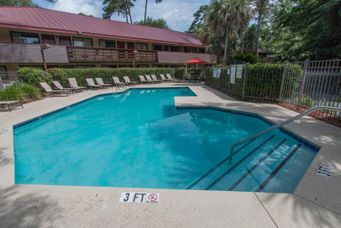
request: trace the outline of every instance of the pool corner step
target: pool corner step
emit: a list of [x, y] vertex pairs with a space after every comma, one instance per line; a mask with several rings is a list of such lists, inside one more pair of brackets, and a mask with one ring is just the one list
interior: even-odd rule
[[260, 159], [249, 169], [235, 182], [226, 190], [231, 191], [235, 190], [235, 188], [251, 174], [261, 163], [273, 154], [274, 150], [275, 151], [288, 140], [286, 139], [282, 139], [273, 149], [268, 152]]
[[303, 145], [300, 143], [298, 144], [295, 145], [295, 146], [290, 152], [276, 167], [261, 184], [260, 184], [256, 190], [256, 192], [260, 192], [264, 190], [264, 189], [272, 179], [281, 169], [290, 159], [301, 147]]
[[[218, 163], [204, 174], [198, 178], [187, 187], [186, 189], [203, 189], [208, 190], [221, 180], [221, 179], [234, 169], [241, 163], [248, 159], [252, 155], [259, 149], [261, 148], [275, 137], [275, 135], [272, 135], [268, 137], [267, 136], [266, 140], [260, 142], [260, 144], [255, 147], [251, 147], [251, 152], [247, 153], [247, 155], [242, 157], [239, 161], [239, 158], [236, 163], [231, 166], [228, 162], [229, 158], [229, 156], [228, 156], [224, 159]], [[240, 147], [235, 153], [237, 153], [242, 150], [243, 150], [249, 146], [253, 141], [250, 141], [250, 142]], [[222, 166], [223, 164], [228, 165], [226, 166]], [[213, 182], [211, 181], [214, 180]]]

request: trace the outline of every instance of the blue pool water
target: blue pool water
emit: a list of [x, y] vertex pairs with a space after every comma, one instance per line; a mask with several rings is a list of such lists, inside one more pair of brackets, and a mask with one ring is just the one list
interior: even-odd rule
[[[280, 130], [274, 131], [239, 149], [239, 153], [235, 155], [232, 165], [225, 161], [220, 167], [215, 165], [227, 156], [231, 144], [249, 135], [269, 127], [269, 123], [253, 116], [210, 109], [175, 109], [174, 96], [195, 96], [193, 92], [187, 88], [175, 88], [173, 89], [134, 89], [118, 94], [99, 96], [25, 124], [16, 126], [14, 130], [15, 164], [15, 176], [17, 184], [34, 184], [123, 187], [189, 189], [204, 189], [246, 191], [292, 192], [316, 154], [316, 149]], [[213, 172], [200, 179], [212, 167], [216, 167]]]

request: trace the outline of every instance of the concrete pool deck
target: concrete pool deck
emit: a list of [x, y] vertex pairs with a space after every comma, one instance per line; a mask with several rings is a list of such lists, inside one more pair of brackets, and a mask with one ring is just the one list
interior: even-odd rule
[[[306, 116], [285, 127], [295, 134], [321, 147], [320, 151], [302, 179], [293, 194], [260, 193], [246, 192], [210, 191], [151, 189], [127, 189], [100, 187], [87, 187], [32, 185], [15, 185], [14, 174], [13, 132], [12, 126], [21, 122], [103, 93], [116, 92], [113, 88], [88, 91], [66, 97], [53, 97], [44, 99], [24, 105], [24, 109], [17, 109], [11, 112], [0, 112], [0, 227], [176, 227], [341, 227], [341, 129]], [[229, 97], [200, 84], [162, 83], [164, 84], [142, 85], [137, 87], [156, 87], [189, 86], [198, 97], [175, 97], [176, 106], [209, 106], [253, 113], [261, 115], [274, 122], [278, 122], [298, 114], [294, 112], [273, 104], [259, 104], [236, 101]], [[160, 194], [160, 204], [126, 204], [117, 202], [124, 191], [137, 192], [156, 192]], [[315, 171], [321, 161], [330, 162], [336, 167], [333, 177], [329, 178], [316, 175]]]

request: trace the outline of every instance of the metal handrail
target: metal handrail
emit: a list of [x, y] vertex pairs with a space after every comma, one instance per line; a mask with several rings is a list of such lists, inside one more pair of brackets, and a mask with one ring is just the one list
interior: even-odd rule
[[259, 133], [252, 135], [241, 140], [235, 143], [231, 146], [229, 158], [229, 163], [232, 164], [233, 157], [235, 148], [239, 145], [245, 144], [246, 143], [251, 140], [253, 140], [273, 130], [281, 127], [298, 119], [311, 113], [320, 110], [340, 111], [341, 111], [341, 108], [339, 107], [323, 106], [319, 106], [312, 108], [300, 114], [280, 123], [276, 124], [271, 127], [259, 132]]

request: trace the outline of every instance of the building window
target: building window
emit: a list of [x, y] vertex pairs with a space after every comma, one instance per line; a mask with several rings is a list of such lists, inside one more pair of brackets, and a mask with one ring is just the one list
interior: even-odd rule
[[41, 35], [42, 39], [42, 43], [51, 44], [55, 44], [55, 39], [53, 35], [49, 35], [43, 34]]
[[181, 51], [181, 47], [177, 46], [170, 46], [170, 51], [173, 52], [180, 52]]
[[99, 46], [103, 48], [116, 48], [116, 42], [112, 40], [99, 40]]
[[127, 42], [127, 49], [134, 49], [134, 43], [130, 42]]
[[170, 46], [166, 46], [165, 44], [164, 49], [164, 51], [170, 51], [171, 47]]
[[92, 65], [76, 65], [76, 68], [93, 68], [96, 66]]
[[34, 33], [30, 33], [16, 32], [11, 32], [11, 36], [12, 40], [14, 43], [29, 44], [36, 44], [40, 43], [39, 35]]
[[9, 79], [8, 75], [7, 68], [6, 66], [0, 66], [0, 79], [4, 80], [8, 80]]
[[189, 52], [196, 53], [197, 51], [195, 47], [185, 47], [184, 50], [184, 52]]
[[117, 48], [124, 49], [125, 49], [125, 43], [122, 41], [117, 41]]
[[79, 47], [92, 47], [92, 39], [88, 38], [82, 38], [76, 37], [78, 38], [73, 38], [73, 45]]
[[59, 43], [60, 45], [71, 46], [71, 38], [69, 37], [64, 36], [60, 36], [59, 39]]
[[205, 48], [200, 48], [199, 51], [201, 53], [205, 53], [205, 51], [206, 53]]
[[163, 49], [162, 45], [154, 44], [154, 50], [157, 51], [163, 51]]
[[144, 43], [136, 43], [135, 45], [135, 49], [140, 50], [148, 50], [148, 44]]

